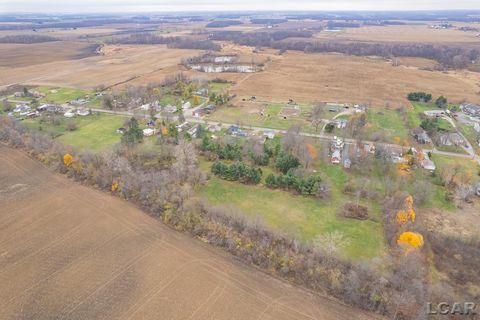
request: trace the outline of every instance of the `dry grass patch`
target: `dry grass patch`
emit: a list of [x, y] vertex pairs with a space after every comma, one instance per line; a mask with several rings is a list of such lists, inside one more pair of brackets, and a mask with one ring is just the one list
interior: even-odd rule
[[386, 61], [367, 58], [334, 54], [308, 54], [296, 52], [289, 52], [284, 55], [275, 59], [267, 65], [264, 72], [247, 75], [232, 88], [233, 92], [244, 97], [253, 95], [265, 97], [272, 101], [284, 101], [290, 98], [301, 101], [314, 101], [364, 103], [380, 106], [384, 106], [388, 101], [393, 108], [407, 104], [406, 96], [408, 92], [421, 90], [430, 92], [435, 96], [443, 95], [448, 97], [451, 102], [459, 102], [463, 100], [476, 101], [480, 99], [478, 93], [480, 89], [480, 74], [466, 71], [446, 73], [420, 70], [401, 66], [396, 68]]

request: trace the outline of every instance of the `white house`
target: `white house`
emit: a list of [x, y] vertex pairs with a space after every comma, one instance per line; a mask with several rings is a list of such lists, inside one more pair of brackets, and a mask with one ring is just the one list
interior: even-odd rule
[[77, 111], [77, 115], [82, 116], [88, 116], [90, 114], [89, 110], [88, 110], [84, 108], [79, 108]]
[[169, 104], [168, 105], [164, 107], [164, 112], [169, 113], [175, 113], [177, 111], [177, 107]]
[[271, 130], [267, 130], [269, 131], [264, 131], [264, 134], [263, 135], [269, 139], [274, 139], [275, 135], [275, 132]]
[[146, 111], [150, 110], [151, 106], [148, 102], [147, 104], [145, 104], [141, 106], [140, 107], [141, 110], [145, 110]]
[[67, 118], [71, 118], [75, 117], [75, 113], [76, 114], [74, 110], [68, 110], [68, 111], [64, 113], [64, 116]]
[[182, 109], [185, 109], [183, 110], [191, 108], [191, 104], [189, 101], [187, 102], [182, 105]]
[[155, 129], [147, 128], [145, 129], [143, 129], [143, 135], [146, 137], [153, 136], [155, 133]]

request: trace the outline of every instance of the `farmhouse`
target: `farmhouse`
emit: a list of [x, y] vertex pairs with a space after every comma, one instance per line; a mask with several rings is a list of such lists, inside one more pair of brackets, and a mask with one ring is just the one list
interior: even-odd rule
[[204, 116], [204, 115], [212, 113], [216, 109], [215, 105], [208, 105], [207, 107], [201, 108], [198, 109], [193, 112], [193, 116], [197, 117], [198, 118]]
[[167, 113], [175, 113], [177, 111], [177, 107], [169, 104], [166, 106], [165, 106], [163, 111]]
[[25, 115], [31, 111], [31, 108], [25, 104], [17, 104], [14, 110], [12, 111], [15, 113], [19, 113], [21, 115]]
[[184, 123], [177, 125], [176, 128], [177, 128], [179, 132], [181, 132], [188, 126], [188, 122], [184, 122]]
[[64, 113], [64, 116], [67, 118], [71, 118], [75, 117], [76, 113], [75, 114], [75, 110], [71, 109]]
[[463, 112], [470, 116], [480, 118], [480, 105], [479, 105], [468, 103], [464, 104], [463, 103], [460, 107]]
[[153, 136], [156, 132], [156, 130], [155, 129], [147, 128], [145, 129], [143, 129], [143, 135], [146, 137]]
[[77, 100], [72, 100], [71, 99], [70, 104], [75, 106], [79, 106], [87, 104], [88, 101], [85, 99], [75, 99]]
[[193, 138], [196, 138], [197, 137], [198, 127], [199, 129], [198, 123], [196, 126], [195, 124], [192, 128], [188, 129], [187, 133]]
[[433, 161], [429, 158], [428, 154], [424, 153], [424, 158], [421, 162], [421, 165], [424, 169], [432, 172], [436, 170], [436, 167]]
[[461, 145], [465, 145], [465, 141], [463, 139], [460, 134], [456, 133], [444, 133], [439, 136], [439, 140], [442, 145], [450, 146], [453, 145], [459, 146]]
[[209, 92], [210, 91], [206, 88], [202, 88], [198, 89], [195, 93], [196, 95], [207, 96]]
[[217, 132], [221, 131], [222, 127], [221, 128], [221, 124], [216, 124], [218, 125], [211, 125], [207, 127], [207, 130], [210, 132]]
[[240, 128], [240, 127], [232, 125], [232, 126], [229, 127], [227, 131], [230, 135], [234, 136], [245, 137], [249, 135], [241, 129]]
[[185, 109], [183, 110], [191, 108], [191, 103], [189, 102], [187, 102], [182, 105], [182, 109]]
[[420, 143], [423, 144], [428, 144], [432, 142], [426, 131], [420, 128], [415, 128], [414, 130], [413, 128], [411, 133], [415, 140]]
[[268, 130], [264, 131], [263, 135], [269, 139], [274, 139], [275, 135], [275, 132], [272, 130]]
[[42, 105], [41, 105], [36, 108], [38, 112], [39, 111], [40, 112], [47, 111], [49, 106], [48, 104], [44, 104]]
[[82, 116], [86, 116], [90, 114], [89, 110], [88, 110], [85, 108], [79, 108], [77, 111], [77, 115]]

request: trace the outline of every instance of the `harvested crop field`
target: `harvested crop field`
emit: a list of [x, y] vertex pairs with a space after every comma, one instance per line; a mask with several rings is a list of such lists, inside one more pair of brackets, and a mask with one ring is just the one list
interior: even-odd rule
[[59, 175], [54, 174], [21, 152], [0, 145], [0, 286], [0, 319], [49, 319], [53, 318], [84, 319], [188, 319], [370, 319], [374, 317], [325, 297], [321, 297], [273, 278], [240, 263], [221, 252], [187, 236], [173, 231], [126, 202], [95, 190], [81, 186]]
[[[102, 55], [75, 60], [68, 60], [45, 63], [40, 63], [24, 67], [5, 68], [0, 79], [0, 86], [9, 85], [19, 83], [26, 84], [81, 88], [90, 89], [100, 85], [110, 86], [153, 73], [159, 73], [165, 76], [179, 71], [179, 64], [183, 58], [198, 55], [200, 51], [196, 50], [171, 49], [163, 45], [113, 45], [104, 47]], [[36, 55], [35, 50], [36, 45], [32, 45], [30, 56]], [[25, 52], [26, 57], [30, 55]]]
[[346, 28], [339, 32], [333, 32], [323, 31], [316, 34], [315, 38], [319, 39], [332, 40], [362, 41], [371, 42], [407, 42], [430, 43], [478, 43], [480, 38], [476, 36], [479, 32], [468, 32], [452, 29], [433, 29], [427, 24], [422, 25], [407, 25], [385, 26], [365, 26], [358, 28]]
[[[97, 45], [84, 42], [64, 42], [54, 41], [56, 42], [51, 42], [32, 44], [8, 44], [4, 43], [0, 44], [0, 67], [4, 67], [13, 68], [10, 70], [17, 70], [17, 68], [49, 63], [59, 61], [81, 59], [89, 56], [93, 56]], [[6, 73], [2, 75], [2, 83], [4, 78], [8, 76], [8, 70]]]
[[415, 68], [403, 66], [395, 67], [385, 60], [335, 54], [307, 54], [291, 51], [267, 64], [265, 71], [246, 76], [231, 88], [233, 92], [241, 96], [255, 96], [278, 102], [287, 101], [290, 97], [297, 101], [315, 101], [361, 103], [370, 103], [377, 106], [383, 106], [388, 102], [391, 106], [407, 105], [406, 94], [412, 91], [423, 91], [430, 92], [434, 96], [444, 95], [452, 102], [471, 101], [480, 102], [480, 73], [464, 71], [451, 71], [446, 73], [422, 70]]

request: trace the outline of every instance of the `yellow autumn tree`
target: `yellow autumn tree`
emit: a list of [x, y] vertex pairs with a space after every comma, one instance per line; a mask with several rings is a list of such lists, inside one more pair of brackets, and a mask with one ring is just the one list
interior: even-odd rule
[[73, 156], [67, 153], [63, 157], [63, 161], [66, 166], [71, 166], [73, 162]]
[[193, 95], [193, 104], [195, 105], [199, 105], [201, 102], [201, 100], [199, 96], [195, 95], [194, 97]]
[[397, 212], [396, 217], [397, 223], [402, 224], [407, 223], [405, 222], [410, 221], [414, 222], [416, 217], [416, 214], [413, 208], [413, 197], [410, 195], [405, 198], [404, 203], [404, 209]]
[[408, 232], [403, 232], [399, 237], [396, 244], [400, 245], [405, 246], [407, 250], [408, 251], [412, 249], [416, 249], [421, 248], [424, 244], [423, 236], [421, 234], [413, 232], [407, 231]]
[[413, 159], [412, 155], [408, 154], [407, 154], [403, 156], [401, 160], [397, 165], [398, 173], [400, 175], [406, 175], [410, 172], [411, 168], [412, 161]]
[[119, 184], [117, 180], [113, 180], [111, 187], [111, 191], [113, 192], [117, 191], [117, 190], [119, 186]]
[[167, 136], [169, 132], [168, 128], [166, 127], [162, 127], [161, 132], [161, 133], [163, 136]]
[[394, 144], [399, 145], [401, 145], [402, 142], [400, 137], [399, 136], [395, 136], [394, 139]]

